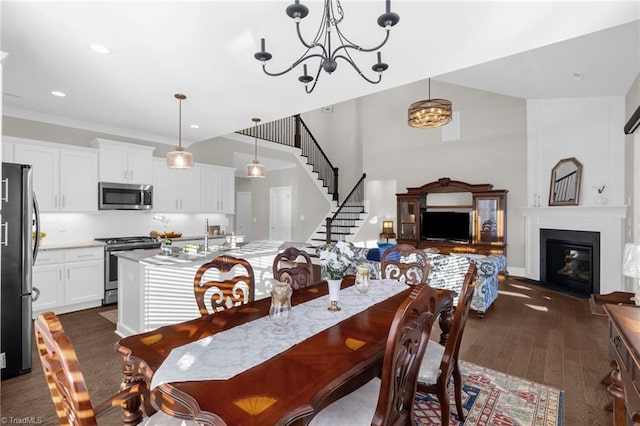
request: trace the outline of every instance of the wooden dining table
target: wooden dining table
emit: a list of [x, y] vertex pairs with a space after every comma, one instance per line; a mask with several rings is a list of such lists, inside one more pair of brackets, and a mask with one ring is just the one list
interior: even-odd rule
[[[324, 330], [255, 366], [226, 380], [207, 380], [164, 383], [152, 389], [143, 402], [176, 417], [195, 420], [206, 425], [305, 425], [315, 413], [332, 402], [349, 393], [380, 374], [388, 332], [397, 308], [412, 289], [407, 285], [407, 289], [348, 318], [329, 328]], [[153, 376], [173, 349], [268, 315], [271, 299], [266, 298], [210, 315], [124, 338], [115, 345], [116, 351], [124, 357], [124, 377], [121, 387], [125, 388], [137, 382], [143, 381], [150, 385]], [[452, 318], [452, 291], [438, 289], [438, 304], [431, 309], [440, 314], [441, 343], [446, 342]], [[294, 290], [291, 301], [294, 306], [328, 294], [327, 284]], [[133, 425], [142, 421], [141, 401], [139, 397], [125, 404], [122, 418], [123, 424]], [[224, 346], [214, 351], [223, 364], [225, 355]], [[347, 277], [342, 284], [342, 289], [352, 285], [353, 279]]]

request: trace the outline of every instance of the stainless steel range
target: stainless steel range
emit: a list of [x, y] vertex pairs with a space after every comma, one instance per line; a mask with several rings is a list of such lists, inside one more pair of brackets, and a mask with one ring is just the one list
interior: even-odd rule
[[105, 274], [104, 294], [103, 305], [117, 303], [118, 295], [118, 257], [114, 255], [114, 252], [141, 249], [158, 248], [162, 245], [159, 241], [151, 237], [143, 236], [138, 237], [124, 237], [102, 238], [96, 238], [95, 241], [100, 241], [105, 243], [105, 264], [104, 268]]

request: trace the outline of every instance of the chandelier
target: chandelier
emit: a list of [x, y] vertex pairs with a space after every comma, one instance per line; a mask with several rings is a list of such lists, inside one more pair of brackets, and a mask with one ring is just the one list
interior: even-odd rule
[[174, 94], [175, 98], [179, 100], [179, 144], [175, 151], [167, 152], [166, 159], [166, 163], [168, 168], [173, 169], [188, 169], [193, 167], [193, 156], [190, 152], [184, 151], [181, 145], [181, 111], [182, 101], [186, 99], [186, 96], [183, 94]]
[[259, 118], [252, 118], [252, 120], [255, 124], [254, 131], [255, 136], [254, 149], [254, 159], [252, 163], [246, 165], [246, 176], [250, 178], [264, 178], [266, 173], [265, 165], [259, 163], [257, 156], [257, 129], [258, 123], [262, 120]]
[[452, 104], [449, 100], [443, 99], [431, 99], [430, 88], [430, 78], [429, 81], [429, 99], [416, 102], [410, 105], [408, 112], [408, 125], [417, 128], [433, 128], [442, 126], [448, 124], [452, 118]]
[[[309, 9], [297, 0], [286, 8], [286, 14], [295, 21], [298, 39], [307, 50], [283, 72], [271, 72], [266, 69], [266, 62], [272, 58], [272, 54], [265, 50], [265, 39], [261, 38], [261, 51], [255, 53], [254, 57], [261, 62], [264, 73], [270, 76], [280, 76], [303, 64], [303, 74], [297, 79], [304, 84], [307, 93], [311, 93], [314, 89], [322, 69], [330, 74], [337, 69], [337, 60], [341, 59], [349, 63], [363, 79], [372, 84], [377, 84], [381, 81], [383, 72], [388, 68], [388, 64], [382, 62], [380, 48], [385, 45], [389, 38], [391, 27], [398, 23], [399, 15], [390, 11], [390, 0], [386, 0], [386, 11], [378, 17], [377, 22], [379, 26], [385, 29], [386, 34], [381, 43], [374, 47], [366, 48], [352, 43], [340, 30], [339, 25], [345, 15], [339, 0], [324, 0], [323, 16], [315, 37], [311, 42], [307, 42], [303, 37], [300, 31], [300, 21], [308, 15]], [[356, 64], [349, 51], [372, 52], [377, 51], [377, 62], [370, 68], [377, 74], [377, 79], [367, 77]], [[307, 61], [318, 57], [318, 66], [314, 76], [308, 74]], [[332, 41], [332, 33], [335, 37]]]

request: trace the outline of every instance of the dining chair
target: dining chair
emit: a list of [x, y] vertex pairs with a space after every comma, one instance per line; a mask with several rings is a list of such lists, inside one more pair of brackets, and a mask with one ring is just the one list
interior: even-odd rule
[[34, 323], [36, 342], [41, 363], [55, 408], [61, 425], [86, 426], [93, 426], [97, 425], [96, 417], [101, 415], [113, 408], [118, 407], [135, 397], [141, 397], [143, 412], [150, 417], [145, 420], [144, 425], [197, 425], [191, 421], [185, 421], [157, 411], [150, 406], [148, 389], [146, 383], [142, 381], [131, 384], [128, 388], [120, 390], [98, 405], [92, 404], [86, 383], [74, 348], [67, 336], [57, 316], [52, 312], [45, 312], [37, 317]]
[[391, 279], [399, 280], [409, 285], [413, 285], [426, 282], [429, 271], [429, 259], [424, 251], [407, 244], [400, 244], [390, 247], [384, 250], [380, 259], [381, 265], [381, 277]]
[[[304, 251], [300, 250], [295, 247], [288, 247], [282, 252], [276, 255], [273, 262], [273, 277], [278, 281], [287, 282], [294, 289], [303, 288], [314, 284], [314, 278], [313, 267], [310, 256]], [[300, 257], [302, 261], [297, 261]]]
[[381, 376], [373, 379], [353, 392], [330, 404], [316, 414], [309, 424], [313, 426], [358, 425], [415, 425], [413, 409], [418, 371], [428, 343], [431, 331], [435, 316], [430, 307], [436, 305], [437, 295], [436, 290], [426, 285], [415, 285], [409, 296], [399, 306], [392, 322], [386, 343]]
[[453, 320], [451, 325], [449, 337], [445, 346], [435, 342], [430, 342], [420, 368], [418, 379], [418, 390], [436, 395], [440, 404], [442, 424], [447, 426], [450, 416], [450, 407], [447, 389], [449, 381], [453, 375], [456, 407], [459, 420], [463, 422], [465, 417], [462, 405], [462, 380], [458, 360], [458, 355], [465, 326], [469, 313], [476, 282], [476, 263], [470, 263], [465, 274], [457, 307], [455, 308]]
[[[255, 297], [255, 281], [253, 268], [247, 260], [225, 255], [214, 258], [211, 262], [201, 265], [194, 276], [194, 293], [200, 314], [204, 316], [253, 301]], [[207, 292], [210, 294], [209, 298], [211, 313], [207, 310], [206, 299]], [[223, 278], [223, 274], [229, 274], [233, 272], [237, 275], [229, 278]], [[204, 276], [208, 271], [212, 279], [204, 281]]]

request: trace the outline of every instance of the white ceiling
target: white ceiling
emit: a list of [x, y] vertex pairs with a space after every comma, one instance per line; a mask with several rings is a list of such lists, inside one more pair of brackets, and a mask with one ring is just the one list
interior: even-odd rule
[[[295, 36], [293, 21], [283, 13], [289, 2], [274, 1], [96, 1], [1, 1], [1, 51], [9, 53], [3, 62], [3, 114], [175, 145], [178, 131], [178, 106], [173, 93], [185, 93], [188, 98], [183, 105], [183, 139], [188, 143], [224, 135], [252, 125], [250, 118], [256, 116], [268, 121], [431, 77], [457, 84], [525, 98], [611, 95], [624, 96], [640, 69], [639, 1], [530, 1], [500, 2], [468, 1], [392, 1], [391, 8], [400, 15], [400, 23], [392, 29], [390, 40], [382, 50], [384, 61], [391, 65], [378, 86], [364, 82], [343, 62], [333, 75], [322, 74], [316, 90], [308, 96], [297, 79], [299, 69], [279, 77], [267, 77], [253, 57], [262, 35], [267, 38], [267, 48], [274, 56], [272, 69], [284, 69], [303, 52]], [[383, 11], [383, 1], [342, 1], [345, 15], [341, 28], [352, 40], [368, 46], [377, 42], [384, 34], [374, 21]], [[304, 34], [313, 34], [318, 27], [321, 2], [304, 0], [311, 12], [301, 25]], [[99, 55], [88, 49], [91, 43], [101, 43], [113, 49], [111, 54]], [[374, 59], [371, 54], [356, 57], [361, 67], [368, 70]], [[68, 95], [62, 99], [49, 95], [52, 90], [61, 90]], [[574, 78], [572, 73], [582, 73], [583, 79]], [[188, 128], [196, 122], [200, 129]]]

